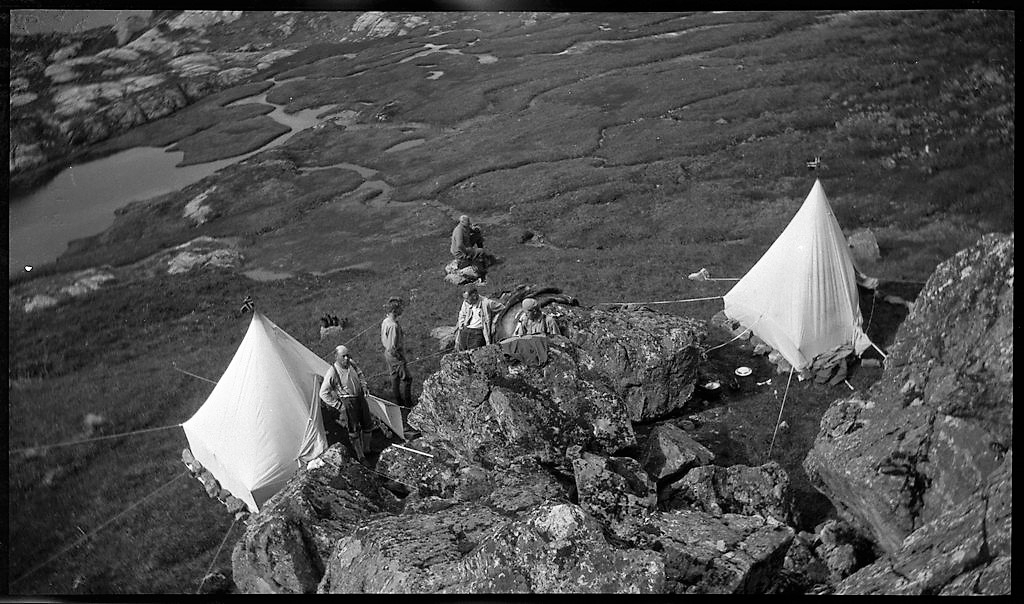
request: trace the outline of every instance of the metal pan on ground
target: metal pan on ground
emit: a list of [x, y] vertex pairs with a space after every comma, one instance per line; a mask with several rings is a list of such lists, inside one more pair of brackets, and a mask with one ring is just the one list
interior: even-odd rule
[[712, 380], [698, 385], [698, 392], [707, 400], [717, 400], [720, 396], [723, 389], [720, 381]]
[[742, 366], [733, 371], [735, 372], [738, 389], [745, 392], [749, 392], [754, 390], [756, 386], [756, 378], [754, 375], [753, 371], [750, 367]]

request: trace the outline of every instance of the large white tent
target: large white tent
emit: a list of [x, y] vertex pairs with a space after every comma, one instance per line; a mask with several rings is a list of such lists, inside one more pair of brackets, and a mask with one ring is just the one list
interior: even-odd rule
[[724, 297], [726, 316], [738, 322], [780, 353], [796, 372], [808, 369], [816, 357], [850, 345], [858, 356], [872, 344], [863, 330], [854, 267], [847, 241], [832, 211], [820, 181], [816, 181], [803, 204], [786, 228], [760, 259]]
[[229, 491], [255, 512], [288, 481], [295, 472], [327, 449], [327, 442], [321, 415], [318, 391], [320, 380], [330, 365], [258, 312], [254, 312], [248, 329], [234, 356], [209, 397], [199, 409], [183, 426], [192, 454]]

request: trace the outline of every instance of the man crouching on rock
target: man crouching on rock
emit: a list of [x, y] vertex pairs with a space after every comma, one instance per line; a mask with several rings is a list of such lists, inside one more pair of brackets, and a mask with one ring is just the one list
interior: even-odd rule
[[366, 450], [371, 444], [373, 425], [365, 394], [367, 388], [365, 379], [361, 371], [351, 358], [347, 347], [340, 345], [335, 348], [335, 360], [326, 373], [319, 394], [320, 398], [328, 405], [339, 410], [347, 425], [349, 440], [357, 458], [361, 463], [366, 461]]

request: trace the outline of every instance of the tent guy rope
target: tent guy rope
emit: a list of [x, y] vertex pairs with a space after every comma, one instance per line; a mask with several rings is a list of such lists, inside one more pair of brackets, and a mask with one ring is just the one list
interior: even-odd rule
[[779, 426], [781, 421], [781, 417], [783, 412], [794, 369], [791, 368], [785, 391], [784, 396], [773, 434], [767, 456], [770, 459], [771, 452], [773, 447]]
[[722, 299], [724, 296], [713, 296], [711, 297], [707, 297], [687, 299], [683, 299], [659, 301], [637, 302], [606, 302], [594, 304], [595, 306], [604, 305], [620, 306], [635, 305], [645, 305], [664, 304], [675, 303], [694, 302]]
[[183, 476], [188, 475], [188, 471], [183, 471], [153, 491], [142, 499], [137, 501], [121, 512], [110, 518], [99, 526], [81, 537], [71, 544], [49, 558], [33, 567], [9, 583], [13, 585], [23, 580], [56, 559], [75, 548], [109, 525], [154, 496], [159, 492]]
[[195, 593], [199, 594], [206, 580], [214, 566], [226, 542], [238, 519], [236, 516], [225, 534], [223, 539], [201, 580], [197, 588]]
[[177, 424], [160, 427], [144, 429], [123, 433], [73, 441], [69, 441], [46, 445], [40, 445], [9, 450], [9, 454], [14, 453], [23, 453], [28, 451], [80, 444], [109, 439], [124, 437], [138, 434], [158, 431], [181, 427], [182, 424]]

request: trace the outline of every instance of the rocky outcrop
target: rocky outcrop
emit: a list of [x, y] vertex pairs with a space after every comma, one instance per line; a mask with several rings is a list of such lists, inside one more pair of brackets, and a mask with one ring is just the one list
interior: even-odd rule
[[[983, 582], [997, 590], [1003, 563], [988, 555], [992, 531], [975, 511], [991, 506], [990, 493], [995, 470], [1006, 465], [1012, 450], [1012, 412], [1013, 234], [988, 236], [940, 265], [926, 284], [897, 335], [882, 377], [866, 396], [836, 401], [822, 418], [820, 432], [803, 465], [815, 486], [830, 498], [838, 510], [890, 556], [847, 580], [847, 590], [935, 593], [959, 581], [976, 566], [989, 565]], [[913, 568], [927, 557], [921, 553], [923, 547], [939, 560], [932, 570]], [[960, 510], [958, 517], [951, 517], [950, 510]], [[946, 562], [945, 551], [956, 563]]]
[[630, 420], [635, 422], [652, 420], [683, 409], [691, 399], [697, 378], [698, 365], [702, 358], [700, 348], [707, 335], [706, 322], [655, 312], [644, 308], [610, 311], [562, 306], [558, 319], [563, 333], [581, 348], [580, 361], [588, 369], [605, 377], [615, 392], [625, 400]]
[[[571, 339], [550, 343], [546, 362], [530, 367], [505, 355], [500, 344], [443, 356], [439, 370], [427, 378], [420, 401], [407, 420], [423, 435], [383, 451], [374, 470], [379, 491], [402, 499], [400, 512], [370, 505], [365, 487], [358, 488], [354, 501], [332, 516], [322, 513], [324, 493], [297, 487], [310, 479], [298, 477], [259, 514], [236, 549], [234, 575], [241, 591], [309, 592], [315, 578], [320, 593], [664, 593], [744, 593], [764, 590], [781, 568], [794, 531], [769, 516], [657, 509], [656, 480], [632, 454], [647, 450], [652, 467], [678, 469], [691, 462], [712, 459], [711, 453], [668, 428], [658, 431], [659, 448], [672, 444], [673, 452], [655, 461], [652, 447], [639, 446], [621, 397], [605, 384], [603, 375], [581, 365], [578, 356], [587, 354]], [[319, 514], [323, 518], [314, 539], [307, 524]]]
[[990, 475], [980, 491], [914, 532], [905, 539], [900, 549], [846, 578], [835, 590], [842, 595], [892, 594], [899, 595], [1007, 595], [1011, 593], [1012, 497], [1012, 452], [1007, 454], [1001, 466]]
[[505, 467], [518, 457], [528, 456], [560, 468], [567, 474], [572, 474], [565, 450], [576, 444], [589, 451], [610, 455], [636, 444], [635, 435], [621, 399], [589, 374], [575, 357], [576, 351], [571, 344], [548, 346], [548, 362], [540, 367], [531, 367], [505, 358], [499, 345], [495, 344], [466, 352], [442, 356], [439, 371], [425, 379], [419, 402], [409, 416], [408, 423], [422, 432], [433, 434], [447, 443], [457, 455], [468, 462], [486, 467]]
[[842, 512], [854, 519], [886, 552], [899, 551], [905, 537], [979, 490], [1012, 445], [1012, 398], [1013, 236], [991, 235], [940, 265], [918, 297], [914, 309], [899, 330], [882, 377], [866, 397], [838, 400], [821, 419], [821, 430], [804, 464], [809, 476]]
[[665, 593], [761, 593], [771, 585], [781, 567], [794, 536], [794, 529], [763, 517], [726, 514], [720, 517], [696, 510], [681, 510], [656, 516], [647, 530], [652, 547], [662, 555], [665, 561]]
[[349, 457], [343, 446], [335, 444], [321, 456], [319, 467], [298, 473], [283, 490], [273, 496], [259, 513], [251, 517], [243, 536], [237, 543], [232, 554], [233, 578], [239, 590], [246, 593], [311, 593], [315, 591], [335, 542], [340, 536], [350, 533], [365, 519], [386, 514], [396, 514], [401, 508], [400, 501], [377, 480], [375, 474]]
[[788, 474], [775, 462], [769, 462], [763, 465], [755, 467], [740, 465], [726, 467], [706, 465], [692, 469], [681, 479], [669, 485], [661, 494], [660, 503], [666, 509], [698, 509], [718, 516], [728, 513], [770, 517], [781, 523], [791, 522], [791, 503]]
[[649, 594], [662, 593], [664, 582], [664, 561], [653, 551], [626, 551], [612, 547], [603, 536], [601, 524], [577, 506], [568, 503], [540, 505], [522, 519], [508, 524], [491, 535], [453, 570], [452, 581], [442, 591], [450, 593], [616, 593]]

